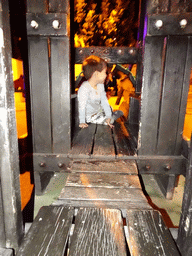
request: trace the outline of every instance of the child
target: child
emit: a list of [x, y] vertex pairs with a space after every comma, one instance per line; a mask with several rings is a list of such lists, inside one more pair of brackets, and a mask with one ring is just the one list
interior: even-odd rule
[[107, 124], [112, 128], [114, 121], [118, 118], [123, 115], [123, 111], [116, 111], [112, 113], [112, 111], [107, 99], [105, 90], [104, 89], [104, 82], [107, 76], [107, 63], [101, 58], [92, 55], [84, 60], [83, 65], [83, 71], [86, 81], [82, 83], [78, 91], [78, 96], [79, 118], [79, 123], [80, 121], [79, 127], [84, 128], [88, 127], [88, 123]]

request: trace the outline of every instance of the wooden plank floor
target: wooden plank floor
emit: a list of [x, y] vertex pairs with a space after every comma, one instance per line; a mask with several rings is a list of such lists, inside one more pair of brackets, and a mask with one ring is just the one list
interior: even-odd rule
[[124, 209], [151, 209], [148, 203], [146, 198], [143, 193], [138, 175], [137, 166], [135, 160], [117, 160], [111, 161], [87, 160], [76, 160], [72, 161], [70, 168], [70, 172], [65, 186], [60, 194], [59, 199], [55, 204], [61, 204], [73, 206], [78, 207], [78, 206], [110, 208], [115, 208], [120, 209], [124, 212]]
[[97, 158], [101, 157], [104, 158], [111, 158], [111, 159], [119, 157], [135, 155], [135, 151], [134, 144], [123, 122], [118, 122], [120, 123], [115, 122], [114, 127], [112, 130], [109, 126], [103, 125], [93, 124], [89, 124], [88, 128], [81, 129], [74, 139], [70, 153], [69, 152], [70, 157], [83, 158]]
[[73, 256], [91, 256], [95, 255], [102, 256], [147, 256], [151, 255], [164, 256], [179, 256], [180, 254], [168, 229], [167, 229], [159, 212], [150, 209], [146, 210], [126, 210], [126, 218], [123, 219], [121, 211], [117, 209], [112, 209], [81, 207], [76, 208], [64, 206], [43, 206], [40, 210], [23, 241], [16, 255], [17, 256], [45, 256], [43, 255], [58, 256], [64, 255]]

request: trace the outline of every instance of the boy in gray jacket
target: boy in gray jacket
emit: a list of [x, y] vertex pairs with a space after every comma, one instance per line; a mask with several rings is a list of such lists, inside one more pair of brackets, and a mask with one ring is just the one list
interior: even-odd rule
[[84, 128], [88, 127], [88, 123], [93, 123], [109, 125], [112, 128], [115, 120], [122, 116], [123, 116], [123, 112], [118, 110], [114, 112], [112, 112], [111, 108], [108, 102], [104, 88], [104, 82], [107, 76], [107, 63], [103, 59], [93, 55], [84, 60], [82, 67], [83, 69], [84, 76], [87, 81], [83, 82], [78, 91], [78, 97], [79, 119], [79, 127]]

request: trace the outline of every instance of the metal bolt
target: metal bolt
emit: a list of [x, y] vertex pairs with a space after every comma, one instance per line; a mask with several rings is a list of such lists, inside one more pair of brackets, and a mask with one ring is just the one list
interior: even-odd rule
[[164, 167], [166, 171], [169, 171], [171, 169], [171, 165], [168, 164], [167, 163]]
[[58, 165], [59, 168], [61, 168], [65, 165], [61, 162], [59, 162]]
[[52, 27], [55, 29], [59, 29], [60, 27], [60, 25], [59, 20], [54, 20], [52, 23]]
[[145, 167], [147, 171], [149, 171], [151, 167], [150, 165], [146, 165]]
[[38, 24], [35, 20], [32, 20], [30, 25], [31, 25], [32, 28], [37, 29], [39, 25]]
[[133, 54], [134, 52], [133, 48], [132, 50], [131, 48], [129, 51], [130, 54]]
[[180, 22], [180, 25], [182, 29], [185, 28], [187, 24], [187, 20], [186, 19], [182, 19]]
[[83, 52], [82, 48], [80, 51], [79, 49], [79, 53], [82, 54]]
[[41, 166], [39, 167], [45, 167], [47, 165], [43, 162], [42, 161], [39, 165]]
[[157, 20], [155, 23], [156, 28], [159, 29], [163, 26], [163, 21], [161, 20]]
[[92, 48], [91, 53], [94, 53], [94, 50]]
[[122, 50], [120, 48], [117, 53], [120, 54], [122, 54]]

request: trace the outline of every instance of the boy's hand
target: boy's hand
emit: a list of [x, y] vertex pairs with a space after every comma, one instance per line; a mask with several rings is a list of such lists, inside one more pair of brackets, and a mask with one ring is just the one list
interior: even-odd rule
[[84, 123], [79, 124], [79, 127], [82, 128], [87, 128], [88, 126], [88, 124]]
[[112, 127], [113, 129], [114, 125], [110, 124], [111, 119], [109, 118], [105, 120], [107, 121], [106, 122], [108, 126], [110, 126], [111, 129]]

